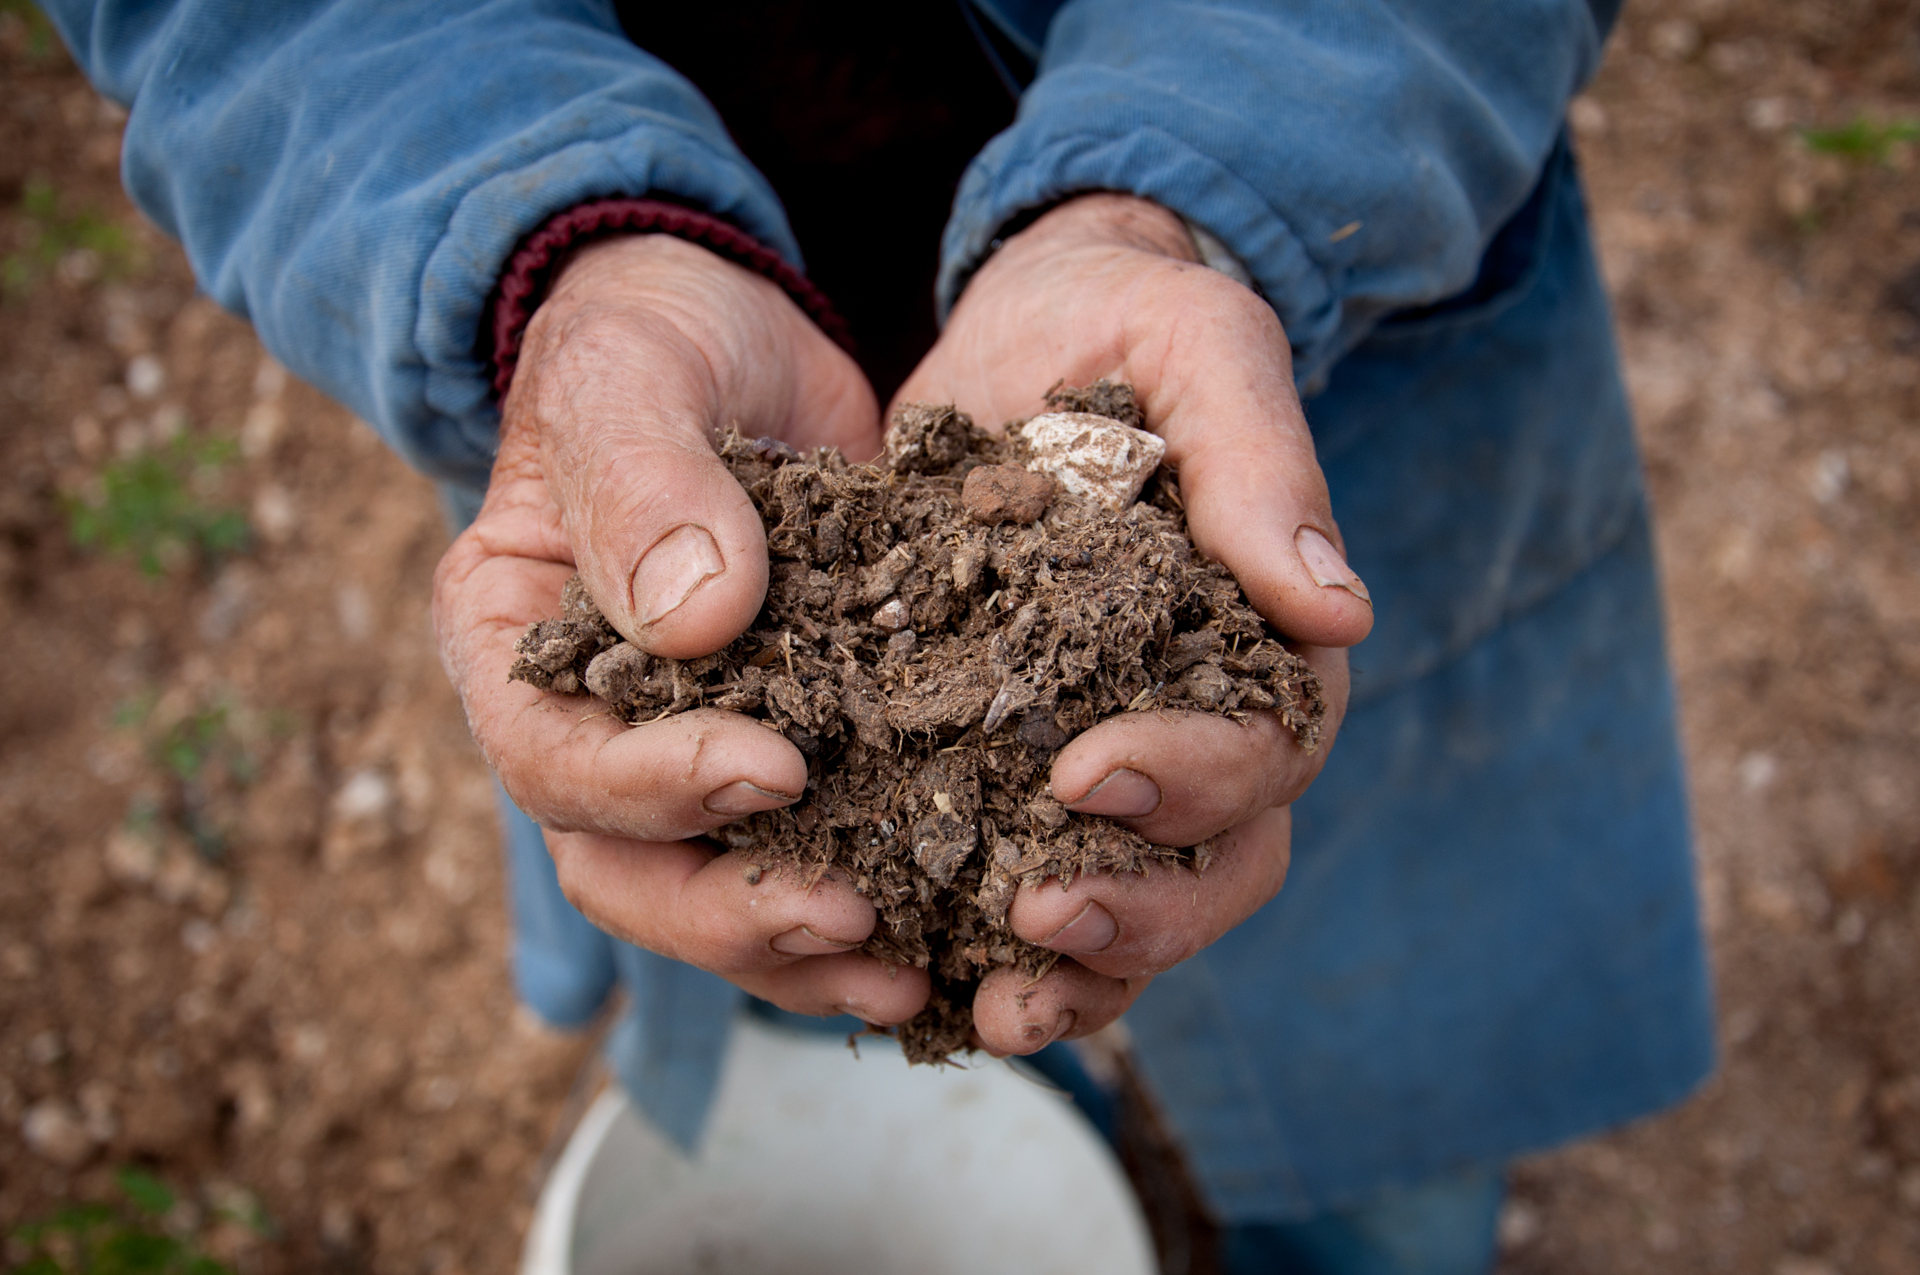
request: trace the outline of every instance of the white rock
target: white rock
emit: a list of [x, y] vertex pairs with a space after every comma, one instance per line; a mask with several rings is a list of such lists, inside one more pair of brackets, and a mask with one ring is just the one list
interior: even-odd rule
[[366, 589], [358, 583], [347, 583], [338, 589], [336, 595], [336, 611], [341, 630], [348, 640], [357, 643], [365, 640], [373, 633], [374, 621], [372, 602]]
[[1668, 61], [1683, 61], [1692, 57], [1702, 46], [1702, 32], [1697, 23], [1685, 18], [1675, 18], [1656, 23], [1651, 32], [1650, 42], [1653, 52], [1662, 59]]
[[334, 802], [334, 814], [343, 821], [378, 820], [386, 817], [393, 808], [395, 795], [392, 784], [383, 772], [375, 768], [363, 768], [353, 773], [337, 792]]
[[1851, 477], [1850, 463], [1845, 453], [1836, 449], [1828, 449], [1819, 454], [1809, 476], [1808, 484], [1811, 493], [1819, 504], [1826, 505], [1834, 504], [1844, 493]]
[[162, 847], [156, 838], [123, 826], [114, 829], [106, 840], [104, 856], [107, 871], [115, 880], [128, 884], [142, 884], [152, 881], [159, 871], [163, 858]]
[[291, 496], [286, 489], [275, 483], [267, 483], [261, 487], [254, 500], [252, 511], [252, 522], [270, 543], [281, 544], [288, 540], [298, 526], [299, 516]]
[[1737, 765], [1738, 776], [1742, 787], [1747, 793], [1757, 793], [1763, 791], [1773, 783], [1779, 772], [1779, 763], [1775, 757], [1765, 752], [1753, 751], [1743, 756]]
[[1747, 103], [1742, 112], [1744, 121], [1750, 129], [1765, 134], [1773, 134], [1781, 132], [1791, 123], [1792, 111], [1789, 103], [1782, 97], [1768, 96], [1753, 99]]
[[1136, 499], [1145, 482], [1166, 454], [1163, 439], [1102, 416], [1086, 413], [1052, 413], [1032, 418], [1020, 430], [1032, 453], [1027, 468], [1053, 476], [1069, 494], [1096, 501], [1113, 510], [1123, 510]]
[[264, 399], [278, 397], [285, 389], [289, 375], [284, 367], [269, 356], [264, 356], [257, 369], [253, 389], [256, 398]]
[[79, 1115], [66, 1103], [52, 1098], [33, 1105], [26, 1113], [22, 1123], [22, 1133], [25, 1141], [37, 1154], [64, 1167], [75, 1167], [87, 1158], [93, 1146], [93, 1141]]
[[1542, 1220], [1536, 1208], [1524, 1200], [1510, 1199], [1502, 1205], [1498, 1216], [1497, 1231], [1499, 1245], [1503, 1251], [1511, 1251], [1526, 1247], [1538, 1237], [1542, 1228]]
[[267, 456], [273, 449], [282, 432], [285, 421], [285, 412], [279, 400], [275, 398], [257, 401], [248, 409], [240, 433], [240, 446], [242, 454], [250, 460]]
[[127, 387], [135, 397], [145, 399], [154, 398], [166, 384], [165, 366], [155, 357], [149, 354], [141, 354], [132, 359], [128, 365], [125, 376]]

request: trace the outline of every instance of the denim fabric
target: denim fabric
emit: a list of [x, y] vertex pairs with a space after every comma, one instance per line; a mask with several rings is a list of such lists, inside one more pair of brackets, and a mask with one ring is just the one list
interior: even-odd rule
[[1336, 1210], [1293, 1224], [1253, 1224], [1224, 1228], [1219, 1240], [1219, 1267], [1223, 1275], [1483, 1275], [1492, 1270], [1497, 1254], [1497, 1219], [1506, 1192], [1501, 1174], [1490, 1170], [1469, 1170], [1440, 1176], [1410, 1187], [1390, 1190], [1361, 1206]]
[[[1594, 11], [1581, 0], [1470, 4], [1366, 0], [1320, 5], [1150, 0], [1069, 0], [1050, 19], [1037, 78], [1022, 98], [1018, 122], [985, 149], [963, 179], [943, 247], [942, 305], [950, 305], [1005, 223], [1080, 190], [1111, 189], [1147, 196], [1212, 232], [1245, 264], [1284, 322], [1301, 384], [1309, 389], [1388, 312], [1437, 301], [1467, 288], [1491, 236], [1525, 200], [1552, 148], [1566, 101], [1597, 66], [1601, 34]], [[1033, 7], [1002, 4], [1002, 24], [1033, 27]]]
[[[515, 244], [557, 212], [593, 197], [651, 194], [679, 199], [734, 221], [799, 265], [802, 257], [771, 189], [737, 152], [718, 117], [686, 80], [627, 41], [605, 0], [321, 0], [263, 5], [240, 0], [42, 0], [69, 46], [100, 90], [131, 107], [122, 174], [138, 206], [185, 245], [200, 283], [220, 304], [249, 317], [276, 358], [368, 419], [413, 465], [438, 478], [483, 485], [498, 423], [478, 345], [485, 302]], [[996, 27], [1041, 58], [1015, 124], [984, 150], [963, 181], [945, 237], [942, 294], [948, 305], [1009, 220], [1079, 189], [1116, 189], [1150, 196], [1211, 231], [1247, 266], [1287, 326], [1302, 383], [1310, 387], [1387, 312], [1448, 297], [1468, 284], [1491, 236], [1527, 195], [1551, 146], [1567, 99], [1596, 65], [1602, 21], [1584, 0], [1366, 0], [1317, 6], [1248, 0], [996, 0], [984, 6]]]
[[1210, 1197], [1228, 1218], [1286, 1220], [1364, 1200], [1379, 1190], [1570, 1138], [1677, 1100], [1712, 1066], [1709, 990], [1690, 867], [1687, 813], [1655, 571], [1629, 423], [1575, 173], [1564, 157], [1550, 165], [1509, 284], [1471, 305], [1380, 328], [1308, 406], [1353, 564], [1372, 589], [1381, 625], [1354, 653], [1354, 701], [1322, 775], [1294, 809], [1294, 867], [1278, 898], [1216, 945], [1158, 979], [1129, 1014], [1144, 1068], [1186, 1139]]
[[[630, 1097], [666, 1135], [685, 1148], [696, 1144], [713, 1097], [731, 1019], [747, 997], [720, 978], [616, 940], [593, 926], [564, 898], [541, 829], [502, 794], [499, 801], [514, 931], [511, 961], [516, 990], [523, 1002], [548, 1023], [563, 1029], [582, 1025], [599, 1010], [617, 984], [629, 998], [607, 1039], [605, 1056]], [[829, 1029], [846, 1028], [836, 1020]]]
[[565, 899], [541, 829], [495, 784], [505, 852], [507, 889], [513, 924], [511, 967], [518, 996], [548, 1023], [563, 1030], [584, 1026], [597, 1013], [620, 979], [615, 953], [617, 941], [588, 921]]

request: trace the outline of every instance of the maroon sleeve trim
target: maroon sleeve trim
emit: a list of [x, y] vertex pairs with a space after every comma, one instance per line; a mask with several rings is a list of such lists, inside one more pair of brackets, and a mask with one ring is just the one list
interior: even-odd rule
[[556, 215], [523, 241], [508, 262], [495, 291], [485, 328], [491, 335], [492, 390], [503, 398], [512, 382], [526, 326], [546, 294], [555, 269], [568, 250], [594, 239], [618, 233], [663, 233], [694, 242], [778, 284], [834, 342], [851, 352], [853, 347], [847, 325], [823, 293], [776, 252], [733, 225], [697, 210], [652, 199], [612, 198], [583, 203]]

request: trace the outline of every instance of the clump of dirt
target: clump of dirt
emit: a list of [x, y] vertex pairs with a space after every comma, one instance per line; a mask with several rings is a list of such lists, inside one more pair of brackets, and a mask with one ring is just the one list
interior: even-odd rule
[[[968, 1044], [973, 988], [989, 969], [1013, 965], [1038, 977], [1057, 957], [1012, 935], [1006, 916], [1017, 885], [1090, 873], [1140, 872], [1155, 863], [1205, 869], [1209, 848], [1157, 846], [1113, 821], [1070, 813], [1048, 791], [1049, 764], [1060, 747], [1099, 720], [1123, 712], [1197, 710], [1240, 719], [1274, 710], [1308, 750], [1315, 748], [1325, 709], [1317, 676], [1267, 628], [1225, 568], [1195, 553], [1172, 474], [1157, 471], [1143, 499], [1117, 512], [1058, 489], [1049, 476], [1029, 471], [1017, 421], [995, 438], [954, 408], [910, 404], [896, 413], [881, 463], [854, 466], [829, 449], [804, 457], [782, 442], [727, 436], [719, 452], [766, 522], [771, 566], [768, 599], [753, 628], [720, 652], [686, 662], [654, 657], [619, 637], [576, 578], [564, 590], [561, 616], [534, 625], [520, 642], [513, 677], [559, 693], [591, 692], [633, 725], [704, 706], [770, 720], [810, 759], [807, 793], [795, 806], [742, 819], [715, 835], [762, 866], [812, 877], [838, 869], [877, 905], [881, 920], [864, 950], [891, 962], [930, 969], [934, 990], [928, 1009], [897, 1031], [909, 1060], [940, 1061]], [[1055, 411], [1089, 412], [1138, 427], [1142, 418], [1130, 387], [1106, 383], [1049, 393]]]

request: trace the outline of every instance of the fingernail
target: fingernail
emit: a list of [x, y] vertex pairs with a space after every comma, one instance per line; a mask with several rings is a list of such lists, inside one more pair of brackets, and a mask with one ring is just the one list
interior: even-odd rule
[[799, 800], [798, 795], [791, 795], [763, 788], [745, 780], [740, 780], [715, 790], [705, 798], [703, 805], [708, 812], [719, 815], [738, 816], [779, 808]]
[[859, 942], [840, 942], [821, 937], [804, 924], [775, 936], [770, 942], [771, 949], [782, 954], [801, 956], [827, 955], [845, 952], [859, 946]]
[[1117, 921], [1099, 902], [1089, 901], [1075, 917], [1040, 942], [1039, 946], [1064, 953], [1076, 955], [1098, 953], [1110, 946], [1117, 938]]
[[1123, 768], [1115, 770], [1078, 801], [1067, 805], [1073, 812], [1119, 818], [1137, 817], [1154, 813], [1161, 801], [1161, 793], [1154, 781], [1145, 775], [1133, 770]]
[[695, 524], [684, 524], [667, 533], [649, 549], [635, 569], [630, 585], [637, 621], [642, 628], [654, 624], [681, 606], [708, 580], [724, 572], [726, 566], [709, 531]]
[[1026, 1025], [1023, 1029], [1023, 1038], [1026, 1043], [1036, 1048], [1044, 1046], [1062, 1038], [1071, 1031], [1077, 1021], [1077, 1012], [1071, 1009], [1065, 1009], [1060, 1012], [1050, 1033], [1045, 1025], [1036, 1023]]
[[1296, 533], [1296, 547], [1312, 578], [1323, 587], [1343, 588], [1371, 606], [1370, 595], [1364, 583], [1345, 561], [1326, 536], [1311, 526], [1301, 526]]

